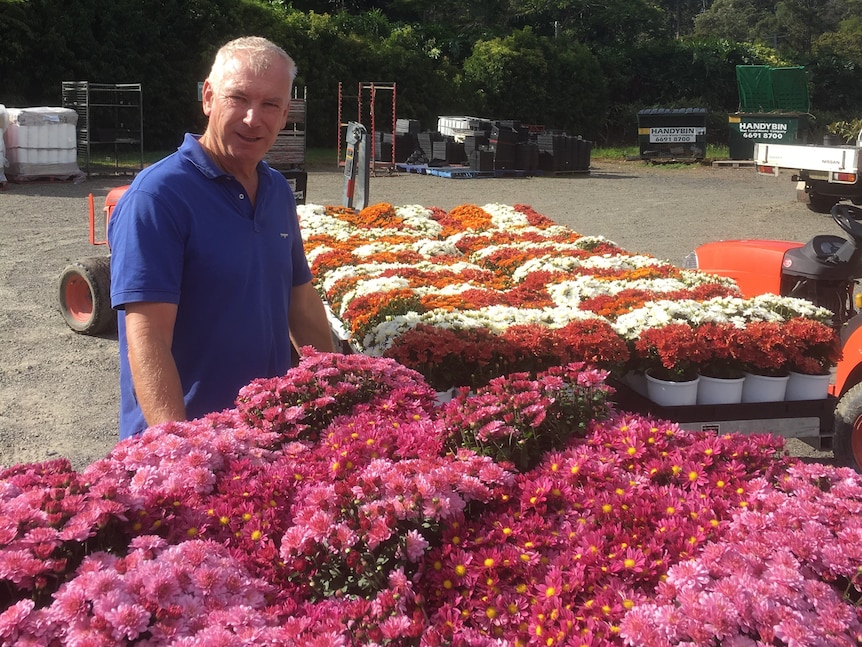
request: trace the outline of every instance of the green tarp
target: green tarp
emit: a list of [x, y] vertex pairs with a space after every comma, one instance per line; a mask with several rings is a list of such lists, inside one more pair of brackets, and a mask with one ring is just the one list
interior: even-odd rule
[[774, 111], [804, 113], [810, 112], [810, 106], [806, 75], [803, 67], [786, 67], [778, 68], [762, 65], [737, 65], [736, 71], [740, 102], [740, 112], [770, 112]]

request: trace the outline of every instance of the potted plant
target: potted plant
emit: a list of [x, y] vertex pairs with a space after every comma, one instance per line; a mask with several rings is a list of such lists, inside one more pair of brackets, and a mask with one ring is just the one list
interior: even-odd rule
[[749, 323], [740, 331], [739, 338], [738, 356], [746, 373], [742, 397], [742, 402], [763, 402], [784, 400], [786, 391], [786, 385], [789, 378], [789, 358], [792, 352], [792, 347], [795, 342], [786, 335], [781, 322], [769, 321], [754, 321]]
[[785, 394], [786, 400], [799, 400], [822, 399], [827, 396], [832, 369], [842, 357], [842, 350], [839, 336], [832, 327], [817, 321], [800, 317], [789, 320], [782, 326], [787, 338], [793, 341], [788, 365], [790, 374]]
[[699, 366], [700, 380], [697, 399], [697, 404], [733, 404], [741, 401], [745, 374], [738, 358], [738, 351], [740, 340], [740, 329], [730, 323], [718, 323], [708, 322], [697, 327], [694, 332], [704, 348], [704, 355]]
[[659, 379], [676, 382], [692, 381], [698, 377], [700, 362], [705, 355], [704, 343], [696, 335], [693, 327], [686, 323], [671, 323], [664, 326], [645, 329], [636, 341], [634, 346], [636, 362], [648, 373]]
[[648, 397], [659, 405], [671, 406], [692, 405], [696, 403], [697, 385], [699, 380], [698, 367], [705, 351], [693, 328], [688, 323], [671, 323], [664, 326], [644, 330], [635, 342], [634, 348], [637, 362], [645, 368]]

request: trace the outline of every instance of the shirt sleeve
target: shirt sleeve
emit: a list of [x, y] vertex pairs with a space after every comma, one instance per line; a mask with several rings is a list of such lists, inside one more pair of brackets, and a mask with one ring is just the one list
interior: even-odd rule
[[132, 188], [123, 195], [113, 213], [108, 226], [108, 239], [111, 250], [111, 297], [113, 308], [123, 309], [126, 303], [143, 302], [179, 303], [181, 287], [185, 236], [175, 214], [155, 196], [145, 191]]

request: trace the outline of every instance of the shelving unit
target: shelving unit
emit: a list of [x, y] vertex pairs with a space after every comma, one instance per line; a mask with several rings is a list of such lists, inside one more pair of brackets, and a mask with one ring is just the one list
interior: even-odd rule
[[298, 88], [294, 87], [285, 127], [278, 134], [275, 142], [264, 159], [270, 167], [281, 172], [291, 185], [298, 204], [304, 204], [305, 200], [307, 183], [307, 172], [305, 168], [305, 163], [307, 144], [306, 130], [307, 116], [307, 91], [304, 87], [301, 92]]
[[306, 131], [307, 95], [304, 88], [301, 95], [298, 89], [294, 87], [294, 95], [291, 99], [285, 128], [280, 131], [275, 143], [265, 157], [265, 161], [273, 168], [281, 170], [303, 169], [305, 165], [306, 143]]
[[[345, 166], [344, 156], [346, 152], [345, 141], [348, 123], [344, 118], [344, 102], [348, 99], [355, 99], [357, 103], [357, 117], [356, 121], [366, 127], [371, 146], [371, 152], [369, 165], [372, 169], [385, 168], [391, 171], [395, 168], [395, 149], [397, 84], [393, 82], [359, 82], [356, 96], [345, 96], [343, 82], [338, 83], [338, 131], [337, 142], [339, 166]], [[392, 135], [391, 154], [389, 161], [379, 161], [376, 146], [376, 136], [378, 115], [377, 92], [391, 92], [391, 130], [389, 131]]]
[[[77, 141], [79, 165], [87, 176], [106, 173], [119, 174], [133, 173], [143, 169], [143, 122], [142, 85], [137, 83], [121, 84], [105, 84], [86, 81], [63, 81], [62, 86], [62, 107], [74, 109], [78, 115], [77, 131]], [[139, 162], [136, 167], [127, 163], [128, 158], [138, 158]], [[121, 165], [121, 153], [126, 154]]]

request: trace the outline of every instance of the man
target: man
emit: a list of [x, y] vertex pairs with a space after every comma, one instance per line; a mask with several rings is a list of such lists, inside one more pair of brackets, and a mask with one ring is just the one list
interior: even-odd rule
[[285, 178], [261, 161], [286, 123], [296, 66], [283, 50], [264, 38], [248, 37], [229, 42], [219, 50], [202, 91], [202, 105], [209, 122], [202, 136], [187, 134], [178, 151], [141, 172], [119, 202], [109, 223], [108, 237], [112, 252], [112, 305], [119, 310], [120, 368], [120, 439], [125, 438], [165, 421], [191, 419], [232, 406], [239, 389], [255, 378], [281, 375], [291, 367], [291, 346], [334, 350], [324, 307], [313, 285], [297, 222], [295, 199]]

